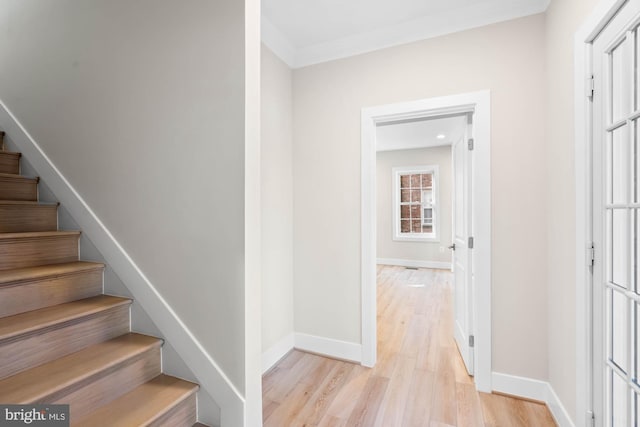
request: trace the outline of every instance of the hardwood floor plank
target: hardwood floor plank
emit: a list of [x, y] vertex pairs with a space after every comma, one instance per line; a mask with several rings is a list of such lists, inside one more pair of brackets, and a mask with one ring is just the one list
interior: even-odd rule
[[453, 337], [453, 317], [451, 272], [444, 270], [408, 270], [402, 267], [377, 266], [378, 298], [378, 359], [375, 367], [371, 368], [293, 350], [272, 369], [263, 376], [263, 418], [266, 426], [289, 427], [311, 426], [328, 427], [543, 427], [556, 426], [546, 405], [505, 396], [476, 392], [473, 379], [467, 372]]
[[347, 378], [342, 388], [327, 410], [327, 414], [336, 418], [342, 419], [346, 421], [349, 417], [355, 406], [358, 401], [357, 399], [362, 393], [372, 373], [372, 370], [359, 365], [355, 365], [350, 374]]
[[431, 418], [433, 421], [437, 421], [455, 426], [457, 423], [457, 410], [456, 397], [455, 376], [449, 351], [441, 348], [439, 361], [435, 379], [435, 388], [437, 391], [434, 396]]
[[297, 383], [294, 387], [292, 391], [288, 394], [289, 398], [274, 409], [270, 416], [265, 419], [263, 423], [264, 427], [276, 427], [291, 426], [295, 425], [293, 422], [301, 410], [311, 397], [314, 387], [311, 385], [303, 383]]
[[263, 422], [281, 405], [278, 403], [265, 398], [264, 400], [263, 398]]
[[400, 356], [398, 362], [391, 378], [380, 409], [375, 426], [381, 427], [401, 425], [408, 399], [412, 380], [415, 372], [416, 360], [415, 358]]
[[432, 407], [435, 381], [435, 374], [432, 372], [416, 370], [414, 373], [403, 416], [402, 426], [411, 427], [428, 427], [431, 416], [431, 411]]
[[288, 396], [298, 383], [302, 379], [310, 372], [317, 368], [318, 365], [325, 359], [319, 356], [308, 354], [305, 353], [295, 365], [291, 368], [286, 370], [285, 374], [279, 378], [273, 385], [270, 390], [266, 395], [266, 397], [274, 401], [282, 403], [286, 400]]
[[335, 398], [344, 383], [355, 366], [354, 364], [346, 362], [333, 363], [331, 370], [311, 397], [296, 419], [295, 425], [317, 426], [326, 412], [329, 406]]
[[473, 383], [464, 383], [456, 382], [456, 389], [457, 413], [457, 423], [459, 426], [474, 427], [484, 427], [483, 415], [481, 403]]
[[377, 416], [380, 409], [380, 404], [387, 390], [389, 383], [389, 378], [373, 376], [369, 378], [360, 397], [346, 424], [351, 427], [369, 427], [374, 425]]
[[321, 421], [318, 425], [318, 427], [345, 427], [345, 421], [339, 418], [328, 415], [325, 415]]
[[278, 364], [277, 366], [283, 368], [290, 368], [294, 366], [300, 359], [304, 357], [305, 353], [294, 349], [287, 354]]

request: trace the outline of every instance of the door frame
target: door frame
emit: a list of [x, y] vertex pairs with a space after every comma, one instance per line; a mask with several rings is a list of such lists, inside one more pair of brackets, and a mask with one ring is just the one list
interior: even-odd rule
[[383, 122], [431, 117], [461, 113], [474, 112], [474, 165], [472, 174], [475, 186], [472, 197], [473, 209], [474, 248], [471, 255], [473, 259], [475, 292], [473, 292], [475, 350], [474, 357], [476, 387], [479, 391], [492, 392], [491, 373], [492, 328], [491, 319], [491, 189], [490, 156], [490, 91], [483, 91], [363, 108], [361, 115], [361, 287], [362, 365], [370, 367], [375, 365], [377, 356], [376, 247], [376, 125]]
[[593, 284], [591, 272], [591, 244], [593, 239], [592, 222], [592, 155], [593, 142], [592, 133], [592, 105], [587, 93], [590, 87], [590, 78], [592, 74], [592, 43], [596, 37], [628, 0], [602, 0], [574, 35], [574, 124], [575, 174], [576, 190], [575, 199], [576, 211], [575, 215], [576, 233], [575, 251], [576, 257], [575, 271], [576, 277], [576, 425], [587, 425], [593, 409], [593, 329], [592, 290]]

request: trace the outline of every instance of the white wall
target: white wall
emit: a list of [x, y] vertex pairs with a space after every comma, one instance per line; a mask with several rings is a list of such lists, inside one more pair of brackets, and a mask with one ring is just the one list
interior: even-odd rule
[[576, 356], [576, 338], [575, 209], [574, 104], [574, 55], [574, 34], [582, 23], [597, 4], [597, 0], [553, 0], [546, 14], [547, 90], [546, 120], [548, 125], [546, 150], [548, 178], [546, 192], [546, 210], [548, 218], [548, 245], [547, 250], [548, 278], [548, 290], [549, 381], [575, 421], [576, 401], [576, 373], [574, 367]]
[[547, 380], [547, 225], [541, 201], [546, 200], [545, 100], [546, 96], [544, 15], [537, 15], [295, 70], [293, 76], [294, 112], [294, 237], [295, 331], [356, 343], [360, 342], [360, 117], [362, 107], [489, 89], [492, 101], [492, 249], [493, 369], [499, 372]]
[[[452, 220], [452, 177], [451, 146], [442, 146], [430, 148], [378, 152], [376, 157], [377, 215], [377, 249], [376, 258], [381, 259], [397, 259], [423, 262], [427, 261], [451, 263], [451, 251], [447, 248], [452, 242], [451, 224]], [[437, 165], [439, 169], [439, 180], [438, 184], [439, 194], [439, 242], [424, 242], [394, 241], [392, 212], [393, 206], [393, 192], [392, 169], [397, 166]]]
[[245, 173], [245, 4], [233, 1], [105, 0], [4, 0], [0, 12], [0, 97], [34, 137], [57, 167], [89, 205], [239, 390], [245, 391]]
[[263, 45], [262, 52], [261, 88], [262, 92], [262, 127], [261, 131], [262, 153], [262, 250], [263, 254], [262, 275], [262, 352], [267, 351], [283, 339], [293, 333], [293, 195], [292, 170], [292, 73], [288, 66]]

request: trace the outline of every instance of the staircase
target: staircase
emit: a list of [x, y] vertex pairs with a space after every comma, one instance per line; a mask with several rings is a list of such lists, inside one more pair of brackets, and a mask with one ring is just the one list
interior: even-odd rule
[[102, 294], [104, 264], [79, 260], [79, 231], [58, 231], [57, 205], [38, 203], [38, 179], [20, 176], [20, 154], [4, 151], [4, 133], [0, 131], [0, 404], [62, 403], [70, 405], [71, 426], [194, 426], [197, 419], [196, 396], [198, 385], [161, 373], [161, 339], [130, 332], [130, 299]]

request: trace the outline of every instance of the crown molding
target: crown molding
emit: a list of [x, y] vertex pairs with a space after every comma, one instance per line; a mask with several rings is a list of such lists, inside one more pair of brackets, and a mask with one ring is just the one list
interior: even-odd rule
[[422, 17], [396, 25], [385, 27], [372, 31], [317, 44], [296, 48], [267, 18], [263, 17], [262, 24], [263, 43], [292, 68], [298, 68], [348, 57], [409, 43], [480, 27], [544, 12], [550, 4], [550, 0], [539, 0], [533, 3], [513, 2], [507, 5], [501, 0], [493, 1], [465, 8]]
[[277, 56], [291, 68], [295, 68], [295, 59], [296, 51], [294, 47], [282, 32], [277, 28], [263, 15], [261, 19], [261, 34], [262, 42]]

